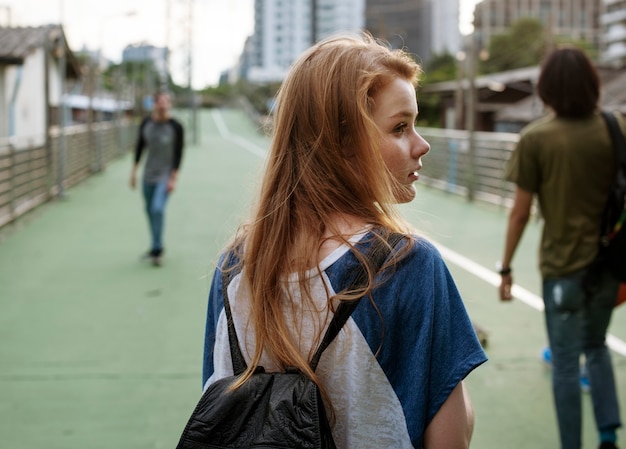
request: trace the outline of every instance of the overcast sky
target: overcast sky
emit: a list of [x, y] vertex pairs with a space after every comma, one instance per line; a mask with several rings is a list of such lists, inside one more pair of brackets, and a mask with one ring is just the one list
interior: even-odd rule
[[[9, 18], [12, 26], [35, 26], [50, 23], [63, 23], [70, 47], [77, 52], [85, 46], [94, 50], [101, 47], [104, 55], [115, 62], [120, 62], [123, 48], [130, 44], [145, 42], [158, 46], [169, 45], [172, 52], [170, 69], [177, 84], [187, 84], [187, 44], [191, 32], [193, 45], [192, 60], [193, 71], [192, 78], [194, 87], [199, 88], [216, 84], [222, 71], [234, 65], [243, 48], [246, 37], [253, 33], [254, 9], [254, 0], [23, 0], [0, 0], [0, 25], [7, 25]], [[467, 33], [466, 22], [471, 16], [471, 10], [476, 0], [460, 0], [462, 29]], [[190, 20], [190, 4], [192, 4], [192, 20]]]

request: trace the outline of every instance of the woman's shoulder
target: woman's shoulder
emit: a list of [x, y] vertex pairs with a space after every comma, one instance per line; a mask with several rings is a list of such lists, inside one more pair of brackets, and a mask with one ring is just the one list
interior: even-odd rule
[[[434, 243], [427, 239], [426, 237], [415, 234], [405, 235], [405, 240], [401, 245], [411, 245], [407, 248], [406, 255], [409, 261], [422, 263], [426, 262], [437, 263], [442, 260], [442, 256]], [[396, 251], [402, 251], [403, 246], [400, 246]]]
[[[392, 234], [392, 237], [386, 238], [389, 243], [394, 245], [387, 257], [385, 265], [392, 266], [395, 273], [406, 270], [415, 271], [416, 267], [421, 271], [428, 269], [436, 270], [439, 266], [443, 265], [443, 260], [441, 255], [435, 244], [430, 241], [425, 237], [414, 233], [409, 234]], [[370, 238], [364, 237], [356, 246], [356, 250], [363, 254], [369, 254], [372, 250], [372, 246], [377, 239], [373, 232], [369, 234]], [[352, 253], [349, 251], [341, 257], [340, 264], [349, 267], [358, 263]]]

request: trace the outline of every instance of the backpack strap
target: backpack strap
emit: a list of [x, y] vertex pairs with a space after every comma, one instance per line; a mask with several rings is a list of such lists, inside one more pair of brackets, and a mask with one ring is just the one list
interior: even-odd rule
[[[338, 334], [339, 332], [358, 305], [363, 296], [349, 301], [341, 301], [318, 348], [311, 361], [310, 365], [313, 371], [316, 369], [323, 352]], [[392, 233], [387, 240], [388, 246], [377, 240], [374, 243], [368, 254], [370, 265], [375, 274], [379, 271], [393, 248], [397, 245], [404, 236], [398, 233]], [[367, 281], [367, 272], [360, 263], [357, 275], [348, 289], [350, 290], [365, 286]]]
[[[626, 142], [620, 125], [615, 115], [605, 111], [601, 111], [602, 115], [608, 128], [611, 139], [615, 152], [615, 159], [617, 164], [616, 177], [613, 186], [619, 189], [618, 191], [626, 192]], [[617, 232], [612, 223], [608, 223], [609, 218], [605, 212], [602, 225], [602, 240], [611, 239], [611, 234]], [[622, 212], [622, 216], [615, 225], [620, 227], [623, 223], [624, 217]]]
[[626, 169], [626, 141], [620, 125], [614, 114], [602, 110], [602, 115], [607, 125], [615, 151], [617, 166], [618, 164], [618, 172], [623, 174]]
[[[230, 282], [241, 270], [240, 265], [238, 265], [233, 268], [230, 268], [225, 271], [222, 271], [222, 292], [223, 296], [228, 328], [229, 343], [234, 375], [240, 375], [247, 369], [247, 365], [241, 351], [238, 341], [228, 297], [227, 289]], [[232, 256], [230, 261], [232, 261]]]
[[[227, 289], [230, 281], [242, 270], [239, 267], [222, 271], [222, 291], [227, 319], [230, 351], [235, 375], [240, 375], [248, 368], [241, 351], [238, 341], [228, 297]], [[310, 364], [314, 372], [323, 352], [337, 335], [359, 303], [361, 297], [350, 301], [341, 301], [317, 350]], [[389, 255], [392, 249], [404, 238], [404, 234], [392, 233], [387, 239], [388, 246], [377, 240], [372, 245], [367, 255], [372, 269], [377, 273]], [[364, 286], [367, 280], [367, 273], [364, 267], [360, 264], [355, 278], [348, 289], [352, 290]]]

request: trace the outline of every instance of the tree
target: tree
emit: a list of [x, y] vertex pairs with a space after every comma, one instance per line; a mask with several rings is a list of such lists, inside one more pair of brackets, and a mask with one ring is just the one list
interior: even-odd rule
[[539, 20], [531, 18], [523, 18], [513, 24], [509, 32], [502, 34], [492, 36], [489, 45], [489, 56], [486, 60], [481, 62], [480, 69], [481, 73], [491, 73], [538, 65], [541, 61], [547, 48], [547, 38], [544, 32], [543, 26]]
[[426, 65], [424, 69], [424, 73], [422, 82], [427, 83], [434, 83], [442, 81], [447, 81], [455, 79], [457, 72], [458, 65], [455, 57], [447, 52], [439, 54], [435, 54]]

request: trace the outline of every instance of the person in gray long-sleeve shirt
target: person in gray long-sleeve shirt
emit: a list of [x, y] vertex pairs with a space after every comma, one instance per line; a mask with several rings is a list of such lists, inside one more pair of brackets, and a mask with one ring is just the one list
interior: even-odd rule
[[182, 157], [184, 142], [184, 131], [182, 125], [174, 118], [170, 117], [170, 95], [165, 92], [159, 92], [154, 96], [155, 104], [152, 114], [144, 119], [140, 126], [135, 151], [135, 155], [130, 178], [130, 185], [133, 190], [136, 186], [137, 172], [144, 148], [148, 150], [143, 175], [143, 193], [151, 236], [151, 248], [145, 256], [150, 259], [155, 266], [161, 266], [163, 251], [163, 245], [162, 238], [163, 234], [165, 205], [169, 194], [174, 191]]

